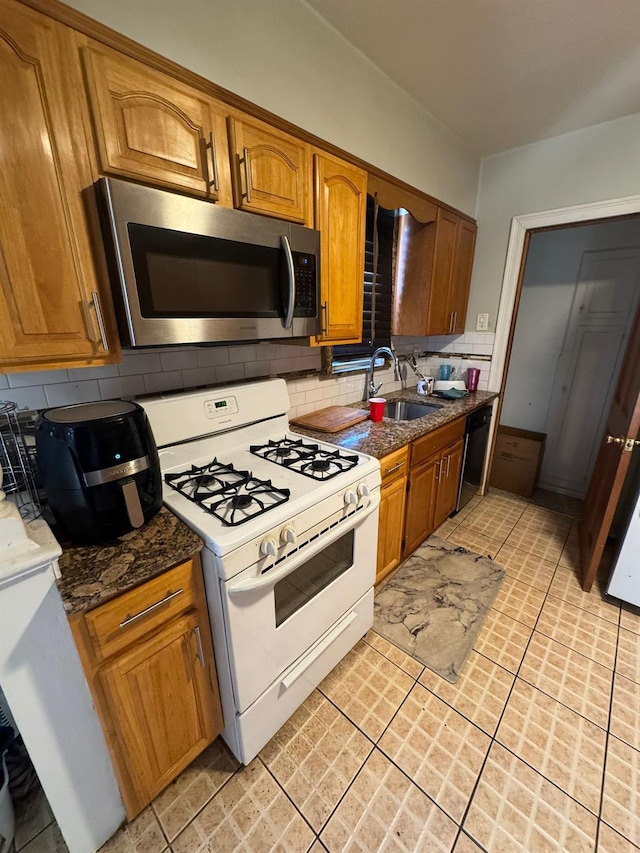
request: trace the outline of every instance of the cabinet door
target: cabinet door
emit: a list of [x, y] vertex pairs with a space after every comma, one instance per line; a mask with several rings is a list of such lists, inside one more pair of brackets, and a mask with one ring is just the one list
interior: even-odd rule
[[248, 211], [265, 214], [304, 224], [309, 224], [310, 214], [311, 163], [309, 147], [303, 142], [257, 120], [239, 116], [228, 118], [229, 138], [233, 161], [234, 191], [234, 202], [236, 207]]
[[376, 583], [378, 583], [399, 564], [402, 554], [402, 541], [406, 494], [407, 478], [403, 477], [391, 482], [382, 488], [379, 519]]
[[162, 631], [118, 656], [101, 670], [99, 676], [108, 706], [114, 733], [118, 741], [141, 808], [147, 803], [206, 747], [222, 728], [213, 663], [208, 667], [203, 641], [207, 639], [208, 627], [194, 611], [166, 625]]
[[109, 174], [121, 175], [219, 200], [227, 206], [232, 206], [231, 186], [226, 129], [226, 111], [223, 105], [186, 86], [123, 55], [104, 47], [92, 45], [83, 51], [92, 113], [102, 172]]
[[356, 343], [361, 341], [364, 288], [364, 247], [366, 212], [367, 176], [365, 172], [328, 154], [316, 153], [314, 157], [315, 187], [315, 227], [321, 232], [321, 294], [322, 332], [318, 342], [335, 343]]
[[427, 335], [444, 335], [452, 333], [453, 323], [453, 313], [449, 305], [449, 300], [459, 219], [456, 215], [439, 207], [437, 218], [432, 277], [429, 298], [428, 327]]
[[92, 171], [72, 66], [62, 58], [69, 48], [64, 27], [20, 4], [0, 0], [0, 121], [2, 125], [2, 167], [0, 171], [0, 370], [74, 366], [112, 361], [119, 352], [108, 339], [98, 294], [99, 286], [89, 237], [88, 212], [94, 203], [89, 195], [83, 203], [82, 190], [92, 185]]
[[434, 529], [440, 525], [453, 511], [456, 506], [461, 471], [464, 441], [461, 439], [443, 451], [441, 457], [441, 470], [439, 478], [435, 517]]
[[405, 522], [403, 556], [405, 557], [412, 553], [421, 543], [436, 528], [435, 519], [436, 502], [441, 466], [440, 454], [433, 457], [417, 468], [412, 469], [410, 473]]
[[459, 220], [449, 298], [448, 303], [449, 311], [453, 312], [452, 331], [456, 334], [464, 333], [468, 300], [471, 278], [477, 228], [475, 224], [464, 220]]

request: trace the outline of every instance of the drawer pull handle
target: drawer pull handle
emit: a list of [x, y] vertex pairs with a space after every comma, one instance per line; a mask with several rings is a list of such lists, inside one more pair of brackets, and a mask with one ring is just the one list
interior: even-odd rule
[[405, 463], [406, 462], [402, 461], [390, 468], [386, 468], [385, 470], [385, 474], [387, 475], [399, 469], [404, 466]]
[[211, 163], [211, 179], [210, 185], [212, 185], [215, 192], [219, 192], [219, 184], [218, 173], [217, 158], [215, 137], [213, 131], [209, 135], [209, 143], [208, 148], [210, 153]]
[[175, 591], [169, 590], [165, 596], [160, 600], [137, 613], [133, 615], [128, 614], [123, 622], [121, 622], [119, 626], [121, 629], [126, 627], [126, 626], [151, 612], [157, 608], [167, 603], [172, 599], [182, 594], [184, 590], [181, 588]]
[[437, 467], [437, 473], [435, 473], [435, 478], [437, 481], [441, 481], [443, 460], [441, 458], [438, 462]]
[[205, 668], [205, 664], [200, 630], [199, 625], [194, 628], [195, 639], [196, 637], [197, 653], [197, 657], [202, 668]]

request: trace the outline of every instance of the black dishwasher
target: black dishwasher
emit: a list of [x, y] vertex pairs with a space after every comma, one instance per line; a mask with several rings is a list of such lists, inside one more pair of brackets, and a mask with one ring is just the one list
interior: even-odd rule
[[456, 512], [466, 505], [477, 492], [482, 480], [483, 469], [489, 433], [492, 410], [492, 406], [486, 406], [469, 414], [466, 421], [465, 436], [465, 444], [463, 457], [462, 472], [458, 493]]

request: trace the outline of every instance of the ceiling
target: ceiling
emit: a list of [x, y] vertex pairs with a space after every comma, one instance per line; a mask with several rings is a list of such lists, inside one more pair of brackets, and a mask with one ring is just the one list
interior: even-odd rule
[[306, 0], [307, 4], [476, 153], [486, 155], [634, 113], [640, 112], [640, 0]]

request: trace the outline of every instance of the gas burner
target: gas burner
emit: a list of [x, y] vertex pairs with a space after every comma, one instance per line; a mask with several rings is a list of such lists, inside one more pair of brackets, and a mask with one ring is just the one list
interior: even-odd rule
[[182, 472], [165, 474], [165, 482], [172, 488], [176, 490], [227, 525], [234, 526], [241, 524], [287, 501], [290, 494], [290, 490], [277, 488], [269, 481], [265, 481], [254, 478], [250, 472], [237, 470], [231, 465], [219, 462], [215, 459], [206, 466], [193, 466], [188, 470]]
[[338, 450], [332, 451], [323, 449], [319, 445], [298, 440], [285, 438], [277, 441], [270, 440], [264, 445], [250, 446], [250, 452], [255, 455], [317, 480], [327, 480], [356, 466], [359, 457], [343, 454]]

